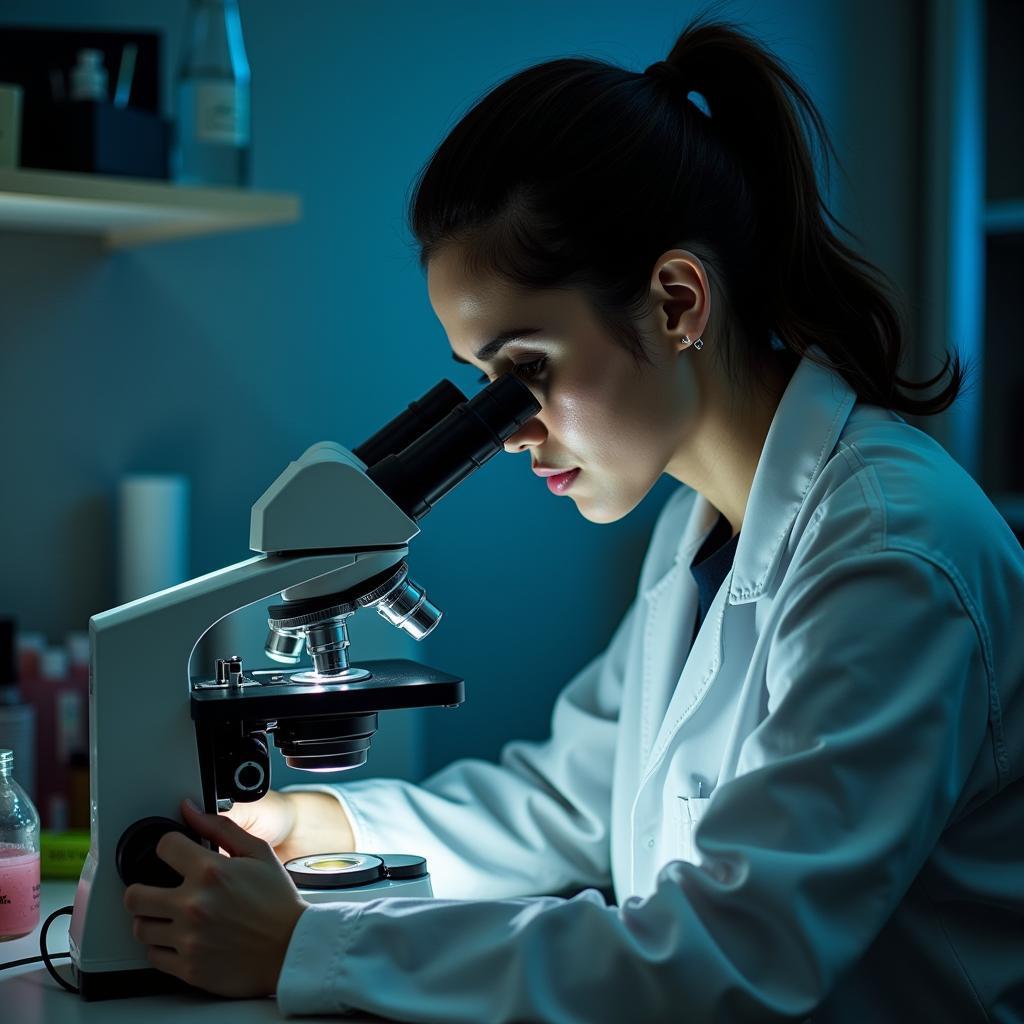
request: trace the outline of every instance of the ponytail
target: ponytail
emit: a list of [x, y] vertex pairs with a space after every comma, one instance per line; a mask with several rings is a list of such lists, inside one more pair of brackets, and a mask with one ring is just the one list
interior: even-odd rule
[[[791, 368], [804, 356], [832, 367], [846, 379], [862, 401], [914, 415], [938, 413], [953, 404], [965, 374], [955, 353], [934, 378], [918, 383], [899, 377], [903, 329], [884, 274], [839, 239], [829, 224], [849, 235], [821, 199], [808, 140], [816, 140], [827, 172], [829, 155], [836, 156], [822, 118], [806, 91], [779, 60], [739, 28], [699, 17], [685, 28], [667, 57], [639, 75], [602, 61], [571, 58], [538, 64], [506, 79], [475, 105], [442, 143], [417, 181], [409, 211], [422, 267], [443, 244], [460, 243], [471, 268], [491, 271], [526, 289], [579, 287], [616, 338], [640, 359], [646, 356], [634, 320], [647, 306], [653, 262], [667, 249], [682, 245], [701, 255], [721, 293], [706, 334], [756, 382], [771, 363]], [[930, 399], [904, 394], [934, 387], [949, 372], [949, 383]], [[808, 351], [818, 345], [825, 360]]]

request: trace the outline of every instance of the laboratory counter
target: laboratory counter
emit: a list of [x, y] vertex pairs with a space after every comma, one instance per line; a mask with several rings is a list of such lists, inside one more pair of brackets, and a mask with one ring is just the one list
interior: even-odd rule
[[[242, 1024], [246, 1022], [280, 1022], [287, 1019], [279, 1012], [274, 999], [229, 1000], [197, 991], [90, 1002], [60, 987], [51, 977], [42, 962], [0, 971], [0, 1002], [3, 1020], [27, 1024], [135, 1024], [141, 1021], [152, 1024], [181, 1020], [186, 1016], [190, 1024]], [[39, 955], [39, 933], [43, 922], [52, 911], [73, 903], [76, 885], [74, 881], [44, 881], [42, 885], [40, 923], [30, 936], [0, 944], [0, 963]], [[65, 914], [55, 920], [48, 929], [47, 942], [50, 952], [67, 952], [70, 915]], [[384, 1019], [370, 1015], [357, 1016], [302, 1017], [307, 1022], [379, 1022]], [[69, 957], [54, 960], [54, 967], [68, 980], [73, 980]]]

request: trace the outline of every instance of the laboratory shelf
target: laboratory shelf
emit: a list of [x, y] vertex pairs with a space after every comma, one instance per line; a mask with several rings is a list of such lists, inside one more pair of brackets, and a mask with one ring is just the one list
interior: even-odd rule
[[176, 239], [293, 222], [300, 217], [301, 203], [296, 195], [235, 189], [182, 186], [161, 182], [87, 174], [24, 170], [0, 170], [0, 231], [33, 232], [94, 237], [110, 249], [144, 245]]

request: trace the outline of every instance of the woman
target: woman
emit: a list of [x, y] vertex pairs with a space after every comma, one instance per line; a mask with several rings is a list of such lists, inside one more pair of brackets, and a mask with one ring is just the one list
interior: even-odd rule
[[[1006, 524], [968, 475], [899, 413], [934, 414], [953, 402], [964, 377], [957, 359], [924, 385], [900, 378], [901, 325], [876, 272], [831, 232], [803, 129], [828, 137], [812, 101], [776, 58], [732, 26], [698, 20], [684, 31], [667, 59], [639, 74], [587, 59], [556, 60], [521, 72], [492, 91], [452, 130], [420, 178], [410, 211], [430, 295], [455, 357], [491, 378], [512, 371], [530, 384], [543, 409], [506, 443], [593, 522], [611, 522], [632, 510], [664, 472], [682, 482], [657, 522], [634, 602], [610, 643], [559, 695], [548, 742], [508, 744], [499, 764], [459, 761], [419, 786], [388, 780], [294, 789], [216, 818], [185, 807], [186, 822], [234, 855], [225, 859], [175, 834], [164, 837], [158, 853], [186, 877], [179, 890], [129, 887], [125, 901], [155, 966], [222, 995], [276, 994], [284, 1013], [366, 1010], [407, 1021], [1016, 1020], [1024, 1010], [1024, 816], [1020, 782], [1024, 757], [1024, 636], [1015, 626], [1024, 602], [1024, 554]], [[271, 850], [282, 856], [327, 849], [413, 850], [427, 855], [438, 899], [306, 908]], [[931, 399], [907, 393], [936, 386], [948, 370], [949, 382]]]

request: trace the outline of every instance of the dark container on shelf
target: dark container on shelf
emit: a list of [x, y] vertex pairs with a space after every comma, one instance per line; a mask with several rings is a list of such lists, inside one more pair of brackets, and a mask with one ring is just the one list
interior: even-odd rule
[[67, 101], [40, 108], [41, 125], [48, 127], [37, 141], [33, 154], [37, 166], [57, 170], [166, 179], [168, 175], [168, 125], [163, 119], [150, 112], [93, 101]]
[[[170, 126], [163, 116], [160, 87], [162, 35], [153, 31], [130, 31], [72, 30], [0, 25], [0, 82], [20, 84], [24, 90], [20, 165], [25, 168], [167, 179]], [[137, 54], [127, 104], [119, 107], [110, 102], [69, 100], [68, 74], [80, 49], [100, 50], [109, 76], [108, 100], [112, 99], [126, 45], [135, 45]]]

